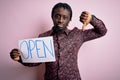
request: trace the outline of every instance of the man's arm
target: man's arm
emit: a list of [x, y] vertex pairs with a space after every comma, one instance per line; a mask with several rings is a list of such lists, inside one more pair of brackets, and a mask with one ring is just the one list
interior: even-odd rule
[[14, 49], [10, 52], [10, 56], [13, 60], [18, 62], [24, 65], [25, 66], [31, 67], [36, 66], [37, 66], [42, 63], [23, 63], [22, 59], [21, 58], [21, 51], [18, 49]]
[[90, 22], [90, 23], [94, 28], [83, 31], [83, 40], [84, 42], [87, 41], [101, 37], [105, 35], [107, 31], [106, 27], [105, 26], [105, 25], [102, 20], [99, 19], [93, 15], [92, 14], [92, 18]]

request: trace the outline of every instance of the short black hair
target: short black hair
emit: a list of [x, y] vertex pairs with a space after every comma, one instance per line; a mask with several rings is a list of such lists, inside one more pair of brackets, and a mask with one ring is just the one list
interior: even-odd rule
[[69, 5], [66, 3], [60, 3], [62, 2], [58, 3], [52, 8], [52, 11], [51, 16], [53, 20], [53, 17], [55, 9], [63, 7], [63, 8], [68, 10], [70, 13], [70, 21], [72, 17], [72, 10], [70, 6], [71, 5]]

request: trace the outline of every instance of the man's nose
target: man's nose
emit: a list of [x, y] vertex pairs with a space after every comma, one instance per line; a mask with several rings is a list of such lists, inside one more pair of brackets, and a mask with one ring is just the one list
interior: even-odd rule
[[59, 23], [62, 23], [63, 22], [63, 18], [61, 16], [58, 20]]

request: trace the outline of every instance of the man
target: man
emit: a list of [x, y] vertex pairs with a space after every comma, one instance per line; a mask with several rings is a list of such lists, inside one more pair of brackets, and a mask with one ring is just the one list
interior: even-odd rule
[[[78, 51], [81, 46], [84, 42], [98, 38], [105, 35], [107, 31], [105, 26], [103, 22], [99, 19], [95, 17], [96, 16], [90, 14], [90, 13], [86, 11], [82, 12], [81, 17], [80, 15], [80, 20], [84, 25], [82, 29], [78, 29], [76, 26], [74, 29], [70, 30], [67, 27], [70, 21], [71, 21], [72, 15], [72, 11], [70, 6], [66, 3], [58, 3], [53, 7], [51, 16], [53, 21], [54, 25], [51, 30], [48, 31], [44, 33], [39, 35], [39, 37], [52, 36], [53, 36], [54, 42], [55, 51], [56, 61], [54, 62], [46, 62], [45, 65], [46, 69], [45, 74], [45, 80], [81, 80], [80, 75], [78, 68], [77, 59]], [[42, 63], [23, 63], [20, 56], [21, 51], [17, 49], [13, 49], [10, 54], [12, 59], [21, 63], [26, 66], [36, 66]], [[90, 23], [93, 27], [94, 28], [85, 30], [85, 26]]]

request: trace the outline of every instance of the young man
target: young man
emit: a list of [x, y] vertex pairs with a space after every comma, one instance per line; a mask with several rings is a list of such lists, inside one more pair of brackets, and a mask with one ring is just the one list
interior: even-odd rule
[[[103, 22], [99, 19], [95, 17], [96, 16], [90, 14], [90, 13], [86, 11], [82, 12], [81, 16], [80, 17], [80, 21], [85, 24], [84, 25], [82, 29], [78, 29], [76, 26], [74, 29], [70, 30], [67, 27], [70, 21], [71, 21], [72, 15], [72, 11], [70, 6], [66, 3], [58, 3], [53, 7], [51, 15], [54, 25], [51, 30], [48, 31], [44, 33], [39, 35], [39, 37], [52, 36], [53, 36], [54, 42], [55, 51], [56, 61], [54, 62], [46, 62], [45, 65], [46, 65], [45, 80], [81, 80], [80, 75], [78, 68], [77, 59], [78, 51], [81, 46], [84, 42], [98, 38], [105, 35], [107, 31], [105, 26]], [[21, 51], [17, 49], [13, 49], [10, 54], [12, 59], [21, 63], [26, 66], [36, 66], [42, 63], [23, 63], [20, 56]], [[93, 27], [94, 28], [90, 29], [84, 30], [86, 25], [90, 23]]]

